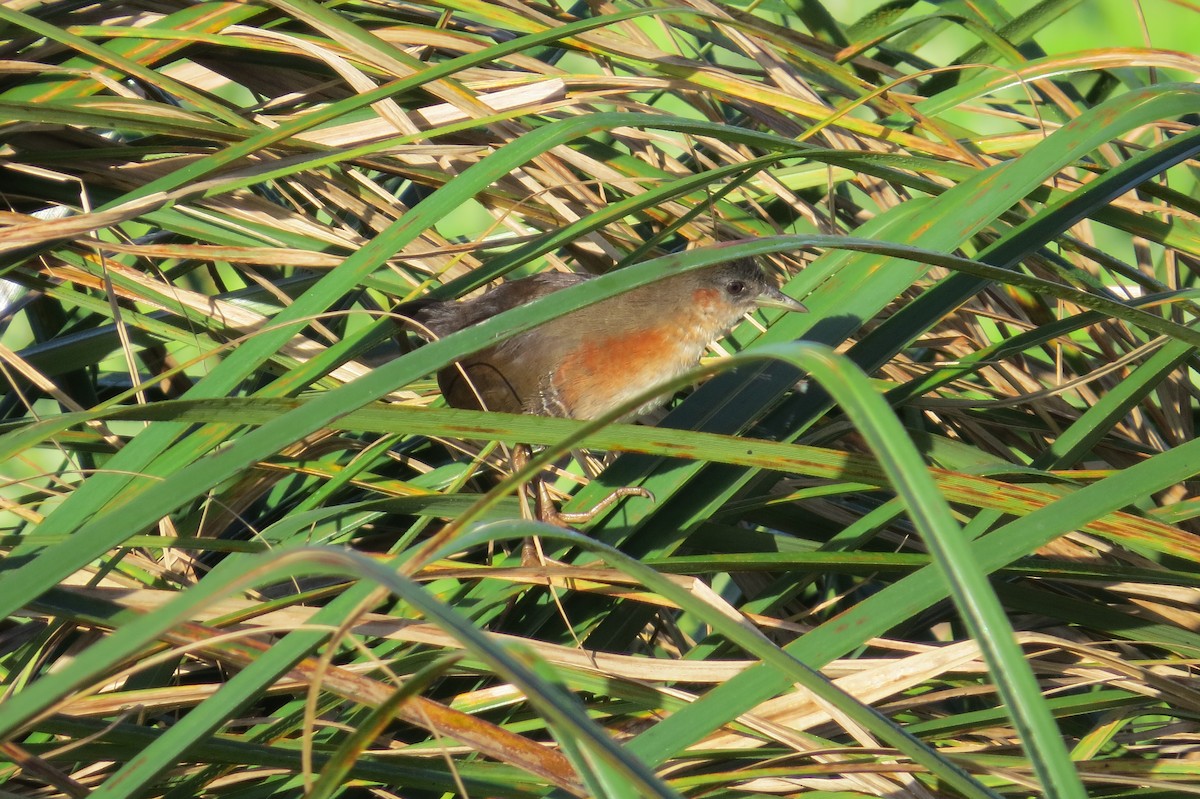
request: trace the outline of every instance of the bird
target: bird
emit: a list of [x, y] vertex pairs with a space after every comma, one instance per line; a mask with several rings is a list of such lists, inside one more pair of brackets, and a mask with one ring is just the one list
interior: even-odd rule
[[[593, 420], [652, 388], [666, 384], [696, 366], [708, 345], [728, 332], [744, 316], [759, 307], [806, 312], [804, 305], [780, 292], [753, 259], [744, 258], [701, 269], [682, 272], [573, 311], [464, 358], [438, 372], [438, 387], [451, 407]], [[456, 301], [417, 301], [400, 305], [397, 312], [414, 320], [429, 338], [440, 338], [566, 288], [593, 279], [587, 274], [548, 271], [508, 282], [471, 299]], [[639, 417], [662, 405], [661, 395], [632, 410], [626, 417]]]
[[[763, 307], [805, 313], [805, 306], [781, 292], [752, 258], [741, 258], [709, 267], [678, 273], [573, 311], [465, 357], [437, 372], [438, 386], [451, 407], [589, 420], [610, 412], [653, 389], [669, 383], [697, 365], [707, 346], [728, 332], [746, 314]], [[441, 338], [497, 315], [593, 278], [588, 274], [548, 271], [504, 283], [474, 298], [455, 301], [417, 300], [398, 305], [395, 312], [426, 338]], [[621, 497], [636, 495], [654, 499], [644, 488], [619, 488], [587, 512], [567, 514], [558, 510], [543, 479], [534, 479], [538, 520], [561, 526], [586, 522]], [[622, 418], [636, 418], [658, 408], [666, 397], [659, 395], [626, 413]], [[518, 470], [529, 457], [529, 447], [518, 445], [512, 461]], [[537, 563], [527, 540], [522, 559], [524, 566]]]

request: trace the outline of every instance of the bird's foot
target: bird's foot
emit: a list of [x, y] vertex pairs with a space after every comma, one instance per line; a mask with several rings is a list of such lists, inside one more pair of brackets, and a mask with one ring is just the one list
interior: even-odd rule
[[[535, 484], [536, 514], [538, 521], [569, 529], [574, 525], [587, 523], [606, 510], [623, 497], [638, 496], [654, 501], [655, 497], [649, 490], [641, 487], [621, 487], [613, 490], [589, 510], [581, 512], [561, 512], [550, 494], [549, 486], [540, 478]], [[522, 548], [522, 566], [530, 567], [545, 564], [545, 559], [535, 538], [526, 538]]]
[[558, 520], [554, 522], [560, 526], [568, 526], [576, 524], [584, 524], [591, 521], [598, 515], [606, 510], [622, 498], [633, 496], [637, 496], [654, 501], [655, 497], [649, 490], [641, 487], [631, 487], [627, 486], [614, 489], [600, 501], [587, 511], [565, 513], [556, 509], [554, 511]]

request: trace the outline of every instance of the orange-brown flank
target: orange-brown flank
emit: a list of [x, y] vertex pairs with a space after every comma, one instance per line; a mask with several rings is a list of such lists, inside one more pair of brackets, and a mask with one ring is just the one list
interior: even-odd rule
[[609, 410], [614, 400], [624, 402], [649, 387], [675, 375], [674, 365], [664, 364], [664, 355], [674, 352], [673, 340], [678, 339], [678, 331], [672, 328], [657, 327], [639, 330], [621, 335], [600, 337], [587, 341], [560, 365], [555, 383], [566, 406], [579, 418], [590, 418]]

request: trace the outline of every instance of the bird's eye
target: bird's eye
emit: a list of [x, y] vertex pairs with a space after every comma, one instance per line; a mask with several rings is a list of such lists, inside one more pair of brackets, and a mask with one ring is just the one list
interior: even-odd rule
[[746, 283], [739, 281], [732, 281], [727, 286], [727, 290], [730, 295], [737, 296], [742, 294], [746, 289]]

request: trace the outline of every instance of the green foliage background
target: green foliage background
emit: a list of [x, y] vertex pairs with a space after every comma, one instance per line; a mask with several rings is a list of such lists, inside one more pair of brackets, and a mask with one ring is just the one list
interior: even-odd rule
[[[18, 2], [0, 4], [0, 369], [0, 516], [0, 796], [190, 797], [393, 796], [1163, 796], [1195, 794], [1200, 689], [1191, 671], [1200, 648], [1195, 356], [1200, 88], [1195, 3], [971, 2], [429, 2]], [[716, 346], [651, 427], [446, 409], [430, 375], [480, 346], [663, 276], [741, 256], [758, 257], [810, 313], [755, 315]], [[412, 297], [460, 297], [504, 277], [559, 268], [604, 276], [403, 355], [395, 345], [394, 305]], [[568, 510], [586, 509], [621, 485], [648, 488], [572, 531], [530, 522], [521, 486], [546, 468]], [[529, 467], [512, 475], [507, 448], [520, 441], [543, 447]], [[520, 541], [537, 534], [548, 562], [522, 567]]]

